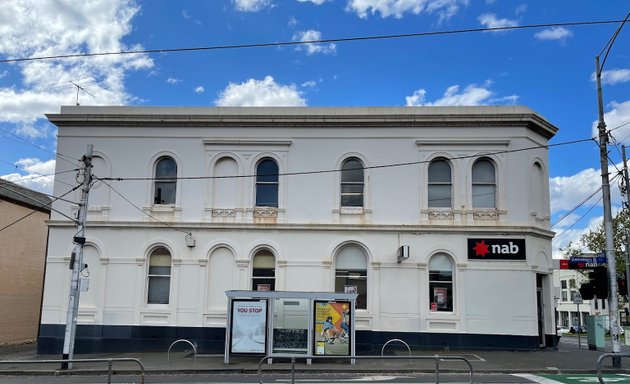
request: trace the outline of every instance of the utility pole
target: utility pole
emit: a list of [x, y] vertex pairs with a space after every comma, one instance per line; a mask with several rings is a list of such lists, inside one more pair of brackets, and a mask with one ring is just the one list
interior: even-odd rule
[[[601, 70], [598, 55], [595, 59], [596, 69], [598, 107], [598, 126], [600, 153], [600, 159], [604, 217], [605, 251], [607, 259], [609, 283], [609, 308], [610, 330], [612, 342], [612, 353], [616, 354], [620, 353], [620, 346], [618, 316], [617, 277], [616, 268], [615, 251], [613, 239], [613, 224], [611, 208], [610, 188], [608, 166], [608, 153], [607, 149], [608, 135], [604, 118], [604, 112], [601, 82]], [[613, 367], [617, 368], [621, 367], [621, 357], [613, 357]]]
[[[630, 180], [628, 172], [627, 162], [626, 155], [626, 148], [623, 144], [622, 147], [623, 169], [624, 185], [623, 192], [625, 195], [626, 200], [624, 209], [630, 210]], [[625, 266], [626, 288], [627, 289], [628, 282], [630, 282], [630, 234], [626, 227], [625, 240]], [[626, 291], [626, 298], [630, 297]], [[626, 324], [627, 326], [628, 319], [626, 315]]]
[[[91, 174], [93, 145], [89, 144], [87, 148], [87, 152], [83, 159], [83, 169], [82, 194], [79, 206], [77, 227], [78, 225], [78, 231], [73, 239], [75, 245], [72, 254], [70, 265], [70, 269], [72, 270], [65, 333], [62, 360], [69, 360], [73, 359], [78, 310], [80, 294], [80, 272], [83, 267], [83, 250], [85, 242], [85, 238], [84, 233], [86, 224], [89, 192], [92, 180]], [[65, 369], [72, 368], [72, 363], [65, 362], [61, 364], [61, 369]]]

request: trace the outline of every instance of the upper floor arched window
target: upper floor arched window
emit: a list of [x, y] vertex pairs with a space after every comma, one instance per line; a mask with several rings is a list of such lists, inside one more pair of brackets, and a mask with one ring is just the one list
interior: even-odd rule
[[496, 208], [496, 191], [497, 187], [496, 182], [496, 172], [494, 163], [490, 159], [482, 158], [474, 162], [472, 169], [472, 204], [474, 208]]
[[430, 162], [428, 170], [428, 206], [431, 208], [452, 208], [452, 184], [451, 165], [445, 158], [438, 158]]
[[259, 162], [256, 168], [256, 207], [278, 207], [279, 174], [279, 169], [276, 161], [270, 158], [265, 158]]
[[175, 204], [176, 200], [177, 174], [177, 164], [173, 158], [169, 157], [162, 157], [156, 162], [155, 167], [154, 196], [154, 204]]
[[341, 196], [340, 203], [341, 207], [363, 207], [364, 203], [364, 165], [358, 158], [352, 157], [347, 159], [342, 163], [341, 170]]

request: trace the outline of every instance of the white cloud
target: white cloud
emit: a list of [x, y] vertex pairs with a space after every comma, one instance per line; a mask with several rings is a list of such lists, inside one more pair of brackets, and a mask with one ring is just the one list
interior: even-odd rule
[[[602, 84], [616, 85], [622, 83], [630, 82], [630, 69], [613, 69], [611, 70], [606, 70], [602, 72], [601, 77]], [[591, 77], [592, 81], [596, 81], [596, 77], [594, 71]]]
[[552, 241], [552, 257], [555, 259], [562, 259], [562, 249], [566, 247], [570, 243], [576, 243], [582, 235], [592, 230], [596, 230], [603, 220], [603, 216], [599, 216], [590, 219], [586, 227], [582, 228], [572, 228], [568, 229], [558, 228], [554, 228], [556, 231], [556, 236]]
[[262, 80], [251, 79], [239, 84], [231, 83], [220, 93], [219, 98], [214, 102], [218, 106], [306, 106], [306, 101], [297, 89], [295, 85], [282, 85], [275, 82], [272, 76], [267, 76]]
[[553, 27], [541, 31], [534, 34], [534, 37], [540, 40], [565, 40], [568, 38], [573, 36], [573, 32], [563, 27]]
[[[628, 139], [630, 138], [630, 114], [630, 100], [621, 103], [615, 102], [610, 102], [611, 109], [603, 116], [608, 130], [614, 129], [616, 130], [612, 132], [613, 136], [622, 142], [628, 143]], [[592, 125], [592, 133], [593, 137], [599, 137], [597, 126], [598, 122], [594, 121]]]
[[271, 0], [233, 0], [233, 2], [237, 11], [246, 12], [257, 12], [267, 7], [271, 7], [272, 3]]
[[180, 79], [169, 77], [166, 81], [167, 83], [175, 85], [176, 84], [180, 83], [181, 81]]
[[0, 79], [1, 79], [7, 76], [9, 72], [7, 70], [3, 70], [5, 71], [0, 72]]
[[[597, 190], [601, 185], [601, 175], [599, 169], [590, 168], [581, 171], [576, 174], [569, 176], [563, 176], [553, 177], [549, 179], [549, 184], [551, 207], [552, 214], [572, 209], [588, 196]], [[596, 201], [597, 197], [594, 197], [592, 202]]]
[[[302, 45], [298, 45], [295, 50], [300, 50], [305, 49], [309, 55], [320, 53], [325, 54], [331, 54], [336, 52], [336, 45], [332, 43], [330, 44], [319, 44], [307, 43]], [[321, 31], [311, 30], [296, 33], [293, 37], [293, 41], [299, 41], [303, 42], [308, 41], [317, 41], [322, 39]]]
[[35, 158], [26, 158], [18, 160], [15, 164], [24, 170], [25, 174], [14, 173], [0, 176], [2, 178], [34, 190], [49, 194], [52, 194], [54, 180], [54, 176], [41, 176], [44, 175], [52, 175], [55, 171], [55, 160], [42, 161]]
[[37, 127], [32, 124], [25, 123], [18, 126], [15, 131], [18, 135], [32, 139], [43, 138], [48, 137], [50, 133], [48, 126]]
[[203, 86], [199, 86], [194, 89], [195, 94], [196, 93], [204, 93], [205, 91], [204, 87]]
[[[139, 46], [126, 46], [121, 39], [131, 32], [131, 21], [139, 9], [134, 0], [124, 0], [77, 2], [70, 0], [59, 0], [52, 2], [33, 0], [3, 2], [0, 10], [0, 54], [9, 57], [31, 57], [78, 53], [111, 52], [143, 48]], [[69, 82], [73, 81], [85, 88], [93, 97], [80, 92], [80, 102], [96, 105], [126, 104], [134, 100], [133, 96], [127, 93], [124, 86], [124, 76], [129, 71], [150, 68], [154, 62], [146, 55], [114, 55], [70, 60], [45, 60], [14, 64], [21, 74], [21, 83], [10, 87], [0, 88], [0, 121], [24, 124], [31, 124], [48, 112], [58, 112], [60, 104], [75, 104], [76, 92]], [[55, 82], [60, 86], [50, 86]]]
[[517, 6], [515, 10], [515, 14], [518, 15], [526, 12], [528, 8], [528, 5], [526, 4], [521, 4]]
[[365, 18], [370, 14], [375, 15], [378, 13], [384, 18], [392, 16], [396, 18], [402, 18], [404, 14], [409, 13], [417, 15], [423, 13], [431, 14], [436, 13], [441, 21], [448, 19], [455, 15], [461, 6], [466, 6], [470, 0], [349, 0], [347, 4], [346, 10], [355, 13], [361, 18]]
[[317, 84], [317, 82], [313, 80], [311, 80], [303, 83], [300, 85], [304, 88], [312, 88], [316, 86]]
[[298, 0], [298, 2], [309, 2], [313, 3], [317, 5], [320, 5], [330, 0]]
[[[504, 18], [497, 18], [496, 14], [486, 13], [478, 17], [478, 21], [486, 28], [492, 28], [513, 27], [518, 26], [518, 21], [510, 19]], [[502, 32], [500, 31], [494, 31], [497, 32]]]
[[[490, 99], [494, 93], [487, 88], [472, 84], [467, 86], [461, 93], [459, 85], [455, 85], [448, 87], [443, 96], [438, 100], [431, 102], [425, 101], [427, 93], [425, 89], [417, 89], [412, 95], [405, 98], [407, 106], [469, 106], [486, 105], [493, 100], [496, 101], [502, 99]], [[509, 96], [508, 101], [513, 100], [516, 96]]]

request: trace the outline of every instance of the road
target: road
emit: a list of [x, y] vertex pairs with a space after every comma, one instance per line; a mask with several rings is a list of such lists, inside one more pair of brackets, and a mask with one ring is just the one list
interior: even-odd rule
[[[543, 375], [521, 374], [475, 374], [474, 383], [481, 384], [535, 383], [544, 384], [573, 384], [600, 383], [595, 375]], [[313, 375], [296, 377], [295, 383], [302, 384], [348, 383], [378, 383], [391, 384], [398, 383], [405, 384], [436, 383], [435, 375], [429, 374], [411, 374], [398, 376], [378, 375], [343, 377], [328, 375]], [[229, 375], [183, 375], [169, 375], [149, 376], [145, 377], [145, 383], [176, 384], [251, 384], [259, 382], [258, 376], [233, 374]], [[0, 376], [0, 382], [8, 384], [86, 384], [107, 383], [107, 376]], [[469, 377], [457, 374], [441, 374], [439, 383], [469, 383]], [[622, 384], [623, 383], [630, 383], [630, 374], [619, 374], [615, 375], [604, 375], [606, 383]], [[264, 383], [283, 384], [291, 383], [291, 377], [287, 375], [264, 376]], [[139, 378], [130, 376], [113, 376], [111, 383], [140, 383]]]

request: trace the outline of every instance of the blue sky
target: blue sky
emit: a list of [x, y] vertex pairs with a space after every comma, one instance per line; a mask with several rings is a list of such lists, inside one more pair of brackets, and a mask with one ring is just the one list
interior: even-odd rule
[[[74, 105], [77, 93], [71, 81], [89, 91], [78, 94], [81, 105], [172, 105], [195, 106], [236, 105], [379, 106], [432, 105], [527, 105], [561, 129], [552, 144], [591, 137], [597, 115], [596, 91], [593, 79], [594, 59], [616, 30], [619, 24], [530, 29], [293, 46], [114, 56], [0, 64], [0, 176], [49, 193], [53, 179], [35, 176], [54, 173], [55, 127], [45, 121], [44, 113], [57, 113], [61, 105]], [[77, 2], [72, 0], [4, 0], [0, 13], [0, 59], [79, 53], [111, 52], [133, 49], [152, 49], [266, 43], [442, 31], [490, 27], [591, 21], [622, 20], [630, 9], [626, 1], [559, 0], [549, 1], [466, 0], [98, 0]], [[550, 186], [552, 201], [552, 223], [600, 186], [598, 149], [595, 142], [559, 146], [550, 150]], [[604, 99], [607, 125], [612, 129], [630, 121], [630, 26], [626, 26], [616, 41], [604, 67]], [[599, 222], [601, 205], [584, 214], [597, 200], [598, 195], [553, 228], [561, 236], [553, 244], [557, 248]], [[618, 144], [630, 144], [630, 124], [612, 132]], [[620, 164], [620, 152], [611, 146], [611, 162]], [[615, 185], [613, 206], [620, 207], [620, 195]]]

